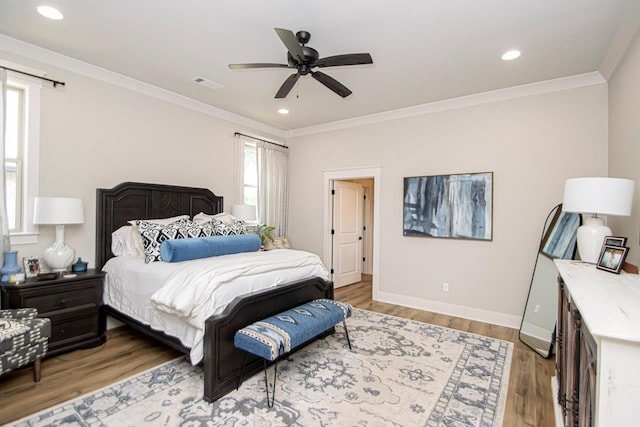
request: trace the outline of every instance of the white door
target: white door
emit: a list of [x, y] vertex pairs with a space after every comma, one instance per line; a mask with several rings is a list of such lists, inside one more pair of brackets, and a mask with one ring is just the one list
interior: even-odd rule
[[334, 181], [334, 191], [333, 196], [334, 200], [333, 221], [333, 255], [332, 263], [334, 288], [361, 281], [362, 271], [362, 232], [363, 210], [363, 190], [362, 185], [343, 181]]

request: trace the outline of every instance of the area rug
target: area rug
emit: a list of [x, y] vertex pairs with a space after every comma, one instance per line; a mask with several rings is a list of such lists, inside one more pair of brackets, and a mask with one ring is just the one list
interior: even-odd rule
[[338, 325], [334, 335], [313, 342], [279, 363], [274, 407], [268, 409], [263, 372], [248, 379], [235, 391], [210, 404], [203, 400], [203, 370], [192, 366], [182, 357], [117, 383], [17, 421], [16, 426], [280, 426], [501, 426], [504, 411], [513, 345], [508, 342], [387, 315], [357, 309], [347, 323], [353, 350], [349, 351], [342, 325]]

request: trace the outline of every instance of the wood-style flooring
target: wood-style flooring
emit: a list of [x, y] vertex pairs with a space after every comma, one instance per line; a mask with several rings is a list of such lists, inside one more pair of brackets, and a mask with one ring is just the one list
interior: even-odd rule
[[[139, 334], [125, 326], [108, 331], [108, 341], [100, 347], [72, 352], [46, 359], [42, 362], [42, 381], [34, 384], [30, 367], [0, 376], [0, 425], [105, 386], [179, 356], [179, 353]], [[380, 302], [372, 301], [371, 276], [364, 276], [362, 282], [335, 289], [335, 299], [350, 302], [355, 307], [452, 328], [505, 340], [514, 343], [513, 357], [511, 367], [509, 389], [503, 426], [530, 426], [545, 427], [554, 425], [554, 419], [550, 379], [554, 372], [554, 359], [543, 359], [518, 340], [518, 330]]]

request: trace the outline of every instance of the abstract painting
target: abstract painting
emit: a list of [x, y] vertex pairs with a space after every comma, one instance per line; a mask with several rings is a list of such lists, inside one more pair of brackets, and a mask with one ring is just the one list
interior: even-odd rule
[[492, 194], [493, 176], [492, 172], [426, 176], [404, 178], [404, 223], [403, 234], [407, 236], [421, 236], [486, 240], [492, 240]]

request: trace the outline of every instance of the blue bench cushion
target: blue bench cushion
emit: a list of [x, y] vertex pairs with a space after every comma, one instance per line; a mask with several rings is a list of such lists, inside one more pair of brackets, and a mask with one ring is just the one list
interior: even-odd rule
[[268, 360], [272, 361], [296, 347], [324, 332], [352, 315], [352, 307], [347, 303], [326, 299], [318, 299], [249, 325], [236, 332], [234, 339], [234, 345], [239, 348]]

